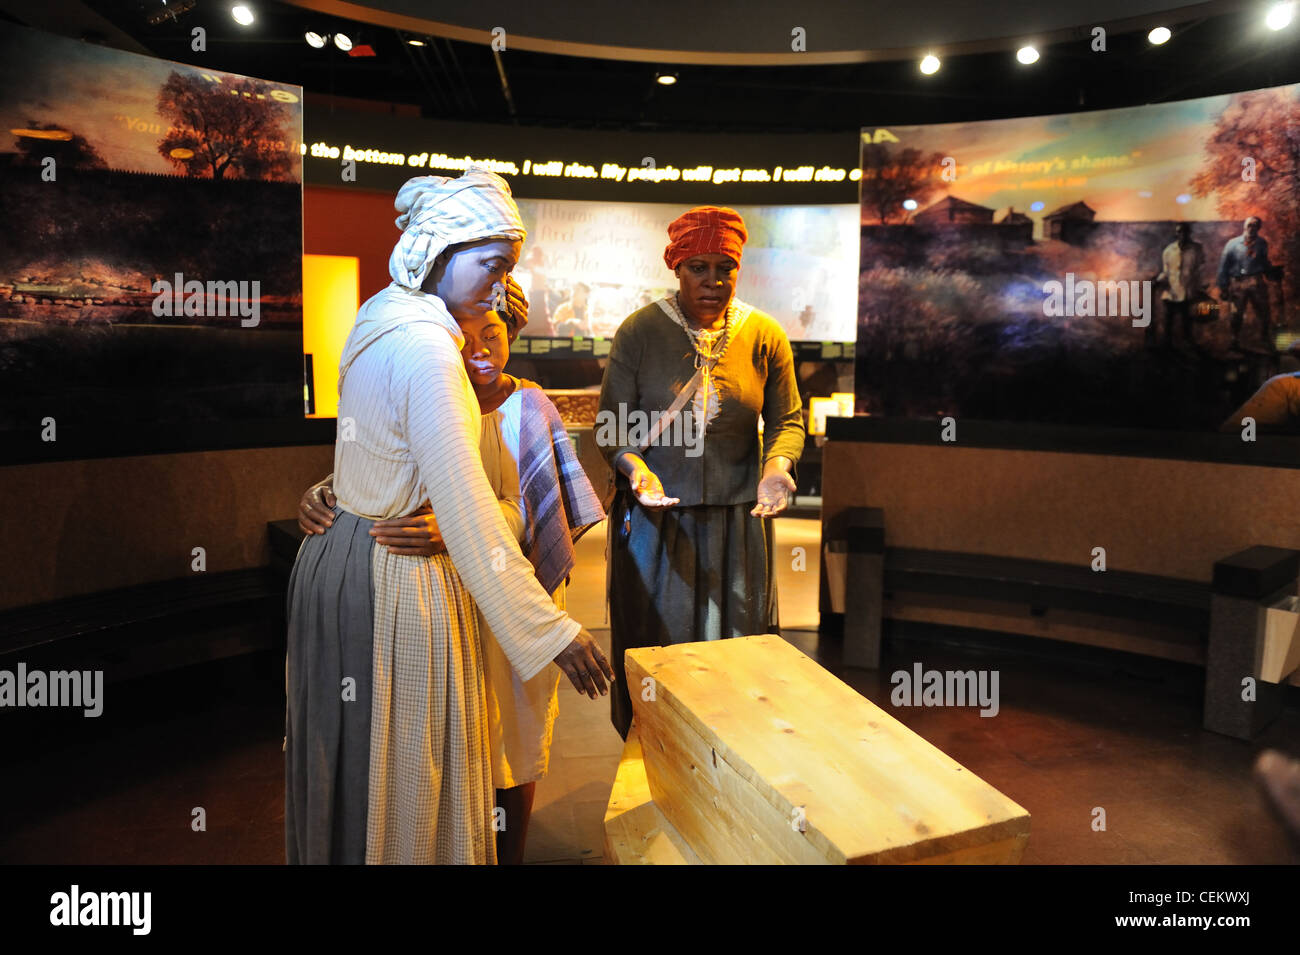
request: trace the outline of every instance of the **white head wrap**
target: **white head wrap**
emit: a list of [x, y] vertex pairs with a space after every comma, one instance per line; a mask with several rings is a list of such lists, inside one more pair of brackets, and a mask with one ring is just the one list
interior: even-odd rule
[[482, 166], [471, 164], [460, 177], [424, 176], [410, 179], [403, 186], [395, 199], [395, 208], [400, 213], [395, 223], [402, 233], [390, 257], [390, 274], [397, 284], [410, 289], [419, 289], [438, 255], [449, 246], [494, 237], [524, 240], [526, 231], [507, 181]]

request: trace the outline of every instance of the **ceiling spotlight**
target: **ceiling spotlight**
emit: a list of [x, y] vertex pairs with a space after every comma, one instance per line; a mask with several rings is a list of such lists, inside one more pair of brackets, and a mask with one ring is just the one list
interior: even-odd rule
[[1277, 31], [1283, 29], [1291, 23], [1294, 15], [1295, 7], [1295, 2], [1275, 3], [1266, 16], [1266, 25], [1272, 30]]
[[231, 8], [231, 16], [237, 23], [243, 26], [250, 26], [255, 20], [254, 14], [250, 7], [240, 4]]
[[1170, 30], [1166, 27], [1161, 26], [1153, 29], [1149, 32], [1148, 37], [1149, 42], [1154, 45], [1161, 45], [1167, 42], [1171, 38], [1172, 34]]
[[409, 45], [415, 47], [423, 47], [426, 45], [424, 40], [419, 39], [411, 38], [406, 41]]
[[677, 78], [676, 74], [670, 73], [656, 73], [656, 81], [661, 85], [669, 86], [673, 85], [677, 82]]
[[932, 54], [928, 54], [921, 61], [919, 67], [922, 73], [928, 75], [936, 73], [940, 67], [940, 59]]
[[347, 52], [352, 49], [353, 43], [350, 37], [342, 33], [334, 34], [334, 43], [337, 48], [342, 51]]
[[305, 41], [313, 48], [320, 49], [326, 45], [326, 37], [314, 32], [309, 31], [304, 34]]
[[1017, 60], [1022, 64], [1028, 65], [1036, 62], [1040, 56], [1037, 50], [1032, 46], [1024, 46], [1017, 51]]

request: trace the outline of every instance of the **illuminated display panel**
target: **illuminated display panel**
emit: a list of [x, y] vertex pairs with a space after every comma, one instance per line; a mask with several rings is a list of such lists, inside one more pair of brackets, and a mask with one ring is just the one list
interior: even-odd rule
[[[625, 317], [677, 288], [677, 280], [662, 260], [668, 224], [685, 210], [680, 205], [661, 203], [624, 203], [520, 199], [519, 206], [529, 234], [515, 275], [530, 300], [530, 317], [524, 336], [565, 339], [612, 338]], [[857, 209], [854, 205], [796, 206], [736, 206], [750, 233], [742, 257], [737, 297], [775, 317], [793, 341], [852, 342], [856, 329]]]
[[303, 258], [303, 352], [310, 357], [313, 379], [314, 411], [309, 417], [333, 418], [337, 416], [338, 393], [337, 388], [338, 367], [343, 346], [354, 322], [359, 306], [359, 259], [355, 257], [306, 254]]
[[[857, 411], [906, 419], [954, 419], [1185, 432], [1240, 431], [1234, 415], [1265, 381], [1300, 370], [1295, 344], [1300, 330], [1300, 195], [1295, 191], [1295, 132], [1300, 126], [1300, 85], [1116, 110], [927, 126], [892, 127], [886, 140], [865, 130], [861, 141], [861, 268], [856, 363]], [[1272, 430], [1300, 430], [1295, 416], [1268, 422]], [[1264, 221], [1254, 240], [1244, 234], [1249, 215]], [[1186, 244], [1176, 237], [1180, 222], [1189, 230]]]

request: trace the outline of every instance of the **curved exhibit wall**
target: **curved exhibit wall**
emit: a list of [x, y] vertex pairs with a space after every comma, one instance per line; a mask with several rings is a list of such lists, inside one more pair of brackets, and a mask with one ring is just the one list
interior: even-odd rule
[[302, 89], [122, 52], [3, 24], [0, 34], [0, 191], [0, 219], [24, 225], [0, 237], [0, 462], [37, 461], [252, 444], [287, 423], [301, 425], [302, 393], [301, 155]]
[[[862, 134], [860, 285], [856, 367], [857, 413], [916, 423], [906, 431], [859, 425], [858, 436], [876, 440], [935, 441], [936, 422], [952, 421], [956, 442], [1011, 434], [1013, 445], [1052, 450], [1138, 450], [1120, 431], [1148, 434], [1151, 453], [1233, 460], [1234, 438], [1240, 461], [1300, 466], [1300, 261], [1300, 177], [1292, 144], [1300, 132], [1300, 84], [1186, 101], [1103, 111], [943, 125], [897, 127]], [[1013, 436], [1017, 425], [1035, 425], [1033, 443], [1023, 444]], [[1198, 436], [1225, 435], [1208, 456]], [[1246, 404], [1267, 385], [1266, 399]]]
[[836, 479], [828, 484], [823, 503], [828, 512], [850, 506], [883, 507], [886, 546], [982, 553], [1089, 566], [1096, 546], [1106, 547], [1107, 569], [1210, 581], [1213, 562], [1257, 543], [1300, 550], [1300, 514], [1295, 509], [1296, 474], [1289, 470], [1190, 461], [1081, 454], [895, 444], [875, 445], [831, 441], [827, 448], [828, 468], [834, 462]]
[[[1287, 399], [1300, 364], [1290, 350], [1300, 333], [1300, 203], [1293, 143], [1300, 128], [1300, 88], [1295, 86], [1130, 109], [865, 132], [862, 138], [860, 307], [855, 382], [858, 417], [830, 419], [824, 457], [823, 527], [851, 506], [882, 509], [885, 545], [1090, 566], [1096, 547], [1105, 548], [1108, 569], [1209, 582], [1215, 562], [1257, 544], [1300, 550], [1300, 517], [1294, 505], [1300, 454], [1300, 401]], [[883, 609], [891, 620], [1018, 633], [1203, 664], [1204, 635], [1115, 619], [967, 600], [898, 594]], [[1239, 410], [1264, 384], [1284, 389], [1248, 416]], [[1244, 219], [1254, 214], [1265, 223], [1245, 250]], [[1236, 279], [1248, 258], [1257, 277]]]
[[[4, 335], [0, 464], [307, 443], [332, 440], [325, 420], [304, 420], [330, 369], [312, 369], [313, 388], [304, 388], [302, 254], [355, 257], [361, 300], [388, 283], [386, 262], [396, 235], [392, 197], [408, 177], [429, 174], [457, 176], [470, 161], [486, 163], [510, 181], [534, 237], [519, 273], [537, 305], [531, 336], [592, 339], [611, 335], [619, 319], [672, 282], [659, 263], [667, 221], [694, 204], [742, 207], [751, 218], [752, 256], [742, 274], [741, 294], [777, 317], [795, 338], [832, 342], [828, 357], [839, 358], [854, 332], [856, 145], [851, 135], [759, 136], [632, 134], [452, 123], [304, 105], [301, 90], [81, 44], [15, 27], [4, 28], [6, 89], [0, 101], [15, 151], [0, 154], [0, 204], [14, 221], [36, 219], [35, 228], [0, 239], [0, 334]], [[184, 118], [196, 111], [220, 122], [252, 124], [239, 152], [223, 158]], [[49, 155], [59, 171], [42, 180]], [[556, 354], [577, 351], [561, 341]]]
[[206, 574], [266, 566], [270, 560], [266, 522], [291, 518], [302, 491], [332, 471], [334, 442], [330, 443], [303, 447], [263, 448], [42, 463], [0, 468], [0, 491], [8, 501], [21, 503], [0, 525], [0, 610], [117, 588], [194, 576], [194, 548], [203, 547]]
[[[1091, 566], [1095, 547], [1105, 547], [1107, 569], [1210, 582], [1215, 562], [1256, 544], [1300, 550], [1300, 514], [1296, 508], [1296, 472], [1292, 470], [1183, 460], [892, 443], [830, 441], [824, 450], [823, 524], [850, 507], [882, 508], [885, 546], [992, 555]], [[1152, 624], [1053, 610], [1036, 617], [1024, 606], [990, 606], [989, 602], [901, 593], [885, 604], [884, 615], [895, 620], [988, 630], [1098, 646], [1203, 665], [1204, 637]]]

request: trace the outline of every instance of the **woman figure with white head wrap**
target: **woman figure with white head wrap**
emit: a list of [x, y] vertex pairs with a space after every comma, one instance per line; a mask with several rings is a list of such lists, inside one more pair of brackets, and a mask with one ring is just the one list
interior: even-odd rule
[[[402, 234], [389, 262], [394, 283], [362, 305], [340, 361], [339, 425], [334, 470], [335, 517], [330, 533], [305, 538], [290, 580], [286, 762], [286, 848], [289, 863], [489, 863], [495, 861], [492, 776], [475, 602], [519, 676], [526, 681], [554, 660], [581, 693], [604, 695], [612, 671], [591, 636], [552, 602], [517, 546], [483, 470], [478, 446], [479, 408], [460, 355], [464, 339], [455, 318], [482, 315], [496, 306], [526, 233], [505, 180], [474, 166], [459, 179], [430, 176], [409, 180], [395, 200]], [[413, 513], [427, 497], [449, 553], [433, 557], [399, 556], [373, 542], [372, 523]]]

